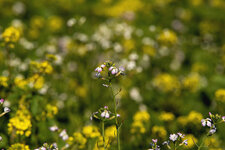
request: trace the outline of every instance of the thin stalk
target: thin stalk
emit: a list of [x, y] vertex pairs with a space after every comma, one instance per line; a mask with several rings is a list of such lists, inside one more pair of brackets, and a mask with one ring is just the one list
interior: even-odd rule
[[198, 146], [198, 150], [200, 150], [203, 144], [205, 139], [207, 136], [204, 136], [199, 147]]
[[104, 150], [106, 150], [105, 140], [104, 129], [104, 121], [102, 121], [102, 134], [103, 140]]
[[174, 144], [174, 150], [177, 150], [176, 143], [175, 141]]
[[116, 124], [117, 134], [117, 142], [118, 150], [120, 150], [120, 137], [119, 134], [120, 136], [119, 127], [117, 113], [117, 105], [114, 93], [113, 94], [113, 90], [111, 86], [112, 85], [110, 85], [113, 97], [114, 105], [115, 120]]

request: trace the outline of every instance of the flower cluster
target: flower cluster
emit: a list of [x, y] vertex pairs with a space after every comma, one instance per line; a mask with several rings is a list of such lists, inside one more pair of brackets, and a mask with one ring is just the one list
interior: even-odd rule
[[97, 127], [96, 126], [92, 126], [91, 125], [83, 127], [82, 132], [85, 136], [85, 137], [90, 138], [95, 138], [100, 136], [101, 135]]
[[160, 115], [160, 120], [167, 122], [173, 121], [175, 118], [174, 114], [170, 112], [162, 112]]
[[222, 116], [217, 114], [215, 115], [210, 112], [209, 113], [209, 118], [203, 119], [201, 121], [203, 127], [208, 127], [210, 128], [208, 134], [206, 135], [210, 136], [214, 134], [214, 132], [215, 134], [217, 130], [216, 125], [221, 123], [225, 122], [225, 116]]
[[134, 120], [131, 126], [131, 133], [136, 134], [140, 134], [140, 133], [142, 134], [146, 132], [146, 127], [145, 127], [148, 123], [150, 119], [150, 114], [146, 111], [139, 111], [133, 116], [133, 120]]
[[108, 87], [109, 87], [113, 79], [117, 78], [122, 75], [125, 75], [124, 71], [126, 70], [122, 67], [117, 68], [114, 63], [110, 61], [107, 61], [105, 62], [95, 69], [96, 75], [96, 77], [102, 79], [105, 83], [104, 82], [103, 86]]
[[76, 132], [72, 135], [74, 136], [74, 140], [75, 144], [77, 144], [79, 149], [82, 149], [86, 146], [87, 140], [80, 132]]
[[182, 124], [180, 125], [185, 126], [192, 125], [196, 127], [200, 127], [199, 123], [203, 118], [202, 114], [200, 113], [195, 111], [191, 111], [187, 116], [181, 116], [177, 118], [179, 119], [177, 119], [179, 124]]
[[31, 132], [31, 128], [32, 126], [31, 121], [31, 117], [28, 110], [24, 107], [23, 108], [23, 109], [17, 111], [15, 116], [9, 120], [8, 127], [8, 132], [11, 133], [15, 132], [18, 135], [25, 135], [26, 137], [30, 136]]
[[21, 35], [20, 30], [16, 28], [11, 26], [11, 27], [6, 28], [4, 32], [2, 33], [2, 37], [6, 45], [12, 48], [14, 48], [14, 43], [18, 41]]
[[[169, 140], [162, 143], [164, 145], [169, 149], [172, 149], [172, 147], [175, 149], [184, 145], [188, 145], [188, 141], [189, 140], [185, 139], [185, 135], [179, 132], [176, 134], [170, 134], [169, 139]], [[171, 144], [172, 143], [174, 144]]]
[[[0, 118], [1, 117], [11, 111], [8, 107], [4, 107], [4, 109], [2, 113], [0, 114]], [[3, 103], [4, 105], [5, 100], [2, 98], [0, 98], [0, 105], [2, 108]]]
[[177, 43], [178, 39], [176, 35], [173, 31], [169, 30], [165, 30], [158, 36], [158, 40], [163, 43], [166, 44], [171, 44], [172, 45]]
[[2, 76], [0, 76], [0, 88], [1, 86], [4, 87], [8, 87], [8, 77]]
[[10, 150], [30, 150], [29, 146], [21, 143], [17, 143], [12, 145], [7, 149]]
[[153, 80], [153, 85], [157, 88], [163, 92], [171, 92], [179, 90], [180, 86], [180, 82], [179, 81], [175, 76], [165, 73], [161, 74], [160, 74], [156, 76]]
[[[111, 120], [115, 118], [115, 114], [110, 111], [109, 112], [108, 106], [104, 106], [104, 108], [100, 108], [98, 111], [93, 113], [91, 117], [91, 121], [93, 118], [93, 117], [99, 120], [104, 121]], [[120, 114], [117, 114], [117, 118], [119, 115]]]
[[58, 147], [56, 143], [54, 143], [50, 145], [48, 143], [44, 143], [43, 146], [42, 146], [39, 148], [33, 149], [36, 150], [58, 150]]
[[49, 62], [48, 61], [38, 62], [32, 61], [31, 64], [32, 70], [33, 68], [36, 72], [46, 74], [51, 74], [53, 70], [53, 68]]
[[150, 143], [151, 147], [151, 148], [147, 150], [160, 150], [160, 146], [158, 145], [157, 144], [158, 140], [156, 139], [152, 139], [152, 143]]
[[165, 139], [167, 135], [167, 132], [164, 126], [153, 126], [152, 129], [152, 133], [154, 137], [158, 137], [160, 139]]
[[225, 103], [225, 89], [218, 89], [215, 93], [215, 97], [217, 101]]

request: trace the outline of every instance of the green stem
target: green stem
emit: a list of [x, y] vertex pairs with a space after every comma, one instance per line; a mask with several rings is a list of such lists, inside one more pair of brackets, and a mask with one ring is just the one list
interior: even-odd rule
[[205, 138], [208, 136], [204, 136], [199, 147], [198, 146], [198, 150], [200, 150], [205, 140]]
[[104, 129], [104, 121], [102, 121], [102, 134], [103, 140], [104, 150], [106, 150], [105, 140]]
[[176, 143], [175, 141], [174, 144], [174, 150], [177, 150]]
[[115, 120], [116, 124], [117, 134], [117, 142], [118, 150], [120, 150], [120, 137], [119, 134], [120, 136], [119, 127], [117, 113], [117, 105], [114, 93], [113, 92], [113, 88], [111, 87], [111, 83], [110, 85], [113, 97], [114, 105]]

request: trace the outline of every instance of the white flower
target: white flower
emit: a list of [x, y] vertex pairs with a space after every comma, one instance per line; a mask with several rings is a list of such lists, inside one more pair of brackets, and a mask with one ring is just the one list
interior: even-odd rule
[[188, 145], [188, 141], [187, 143], [188, 140], [187, 139], [185, 140], [180, 144], [183, 144]]
[[102, 68], [100, 67], [98, 67], [94, 70], [99, 73], [102, 71]]
[[170, 135], [169, 139], [174, 142], [177, 140], [178, 136], [177, 134], [170, 134]]
[[49, 128], [51, 132], [52, 130], [53, 132], [58, 130], [58, 127], [57, 126], [53, 126]]
[[119, 70], [117, 68], [113, 68], [111, 72], [113, 75], [118, 73]]
[[184, 138], [185, 135], [179, 132], [177, 133], [179, 137]]
[[213, 129], [210, 129], [209, 133], [211, 134], [209, 135], [213, 135], [216, 131], [216, 128], [211, 128]]
[[110, 72], [114, 67], [111, 66], [109, 69]]
[[69, 137], [67, 134], [65, 129], [58, 135], [63, 139], [61, 140], [65, 140], [64, 141], [68, 139]]
[[205, 118], [207, 119], [203, 119], [201, 120], [202, 126], [206, 126], [206, 124], [209, 128], [210, 127], [212, 126], [211, 121], [211, 119], [209, 118]]
[[104, 118], [109, 118], [110, 116], [109, 112], [106, 110], [105, 111], [101, 113], [101, 117]]
[[223, 120], [225, 123], [225, 116], [223, 116], [222, 118], [222, 122]]
[[4, 111], [6, 113], [10, 112], [10, 110], [7, 106], [6, 108], [5, 106]]

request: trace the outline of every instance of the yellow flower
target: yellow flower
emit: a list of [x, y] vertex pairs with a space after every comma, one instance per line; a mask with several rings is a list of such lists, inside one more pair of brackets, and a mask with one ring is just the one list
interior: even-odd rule
[[52, 66], [50, 65], [48, 61], [43, 61], [45, 62], [40, 63], [38, 67], [40, 72], [42, 73], [51, 74], [53, 70]]
[[0, 76], [0, 86], [7, 87], [8, 87], [8, 82], [7, 84], [8, 80], [8, 77], [2, 76]]
[[219, 89], [215, 92], [215, 96], [216, 100], [224, 103], [225, 101], [225, 89]]
[[173, 113], [167, 112], [162, 112], [160, 116], [160, 119], [164, 121], [168, 121], [166, 122], [170, 121], [173, 121], [175, 117]]
[[73, 134], [75, 143], [78, 144], [78, 148], [81, 149], [83, 149], [85, 146], [87, 142], [87, 140], [80, 132], [76, 132]]
[[184, 88], [189, 90], [193, 92], [197, 91], [200, 87], [200, 80], [201, 80], [200, 76], [196, 73], [192, 74], [191, 73], [188, 77], [184, 78], [183, 83]]
[[82, 131], [84, 135], [88, 138], [95, 138], [100, 136], [101, 135], [100, 132], [99, 132], [97, 127], [96, 126], [92, 126], [91, 125], [83, 127]]
[[134, 121], [147, 122], [150, 120], [150, 114], [146, 111], [139, 111], [138, 113], [137, 111], [133, 117], [133, 119]]
[[144, 47], [142, 48], [144, 53], [150, 56], [154, 57], [156, 54], [156, 49], [154, 47], [145, 45], [146, 46], [142, 46]]
[[47, 103], [46, 109], [47, 113], [46, 116], [50, 118], [54, 118], [52, 117], [58, 113], [58, 108], [55, 106], [48, 104]]
[[165, 29], [167, 30], [163, 30], [162, 32], [158, 37], [158, 39], [161, 43], [166, 44], [172, 44], [172, 45], [177, 43], [178, 40], [176, 35], [173, 31], [169, 30]]
[[194, 144], [198, 142], [198, 141], [196, 137], [195, 137], [191, 134], [187, 134], [184, 139], [185, 141], [187, 138], [188, 142], [188, 143], [187, 147], [190, 148], [194, 147], [196, 145]]
[[[95, 146], [93, 150], [104, 150], [104, 147], [103, 138], [101, 135], [96, 142], [95, 145]], [[108, 149], [110, 146], [110, 142], [108, 137], [105, 137], [105, 141], [106, 149], [108, 150]]]
[[177, 120], [181, 125], [186, 126], [187, 124], [191, 124], [197, 126], [195, 127], [199, 127], [202, 125], [198, 123], [203, 119], [203, 118], [202, 114], [198, 112], [194, 111], [192, 111], [186, 116], [177, 117], [179, 118]]
[[117, 136], [117, 132], [116, 127], [114, 124], [113, 126], [107, 127], [105, 131], [105, 136], [111, 138], [109, 139], [114, 138]]
[[28, 79], [29, 85], [34, 88], [37, 89], [41, 89], [43, 87], [44, 83], [44, 78], [38, 74], [35, 74], [29, 78]]
[[15, 78], [14, 81], [15, 85], [22, 89], [26, 89], [25, 88], [28, 83], [27, 80], [26, 80], [22, 77], [19, 76]]
[[44, 28], [44, 21], [45, 21], [43, 17], [41, 16], [35, 16], [31, 18], [30, 22], [31, 28], [38, 29], [42, 28], [43, 26]]
[[21, 35], [19, 30], [16, 28], [11, 26], [11, 27], [6, 28], [4, 32], [2, 33], [2, 37], [5, 43], [11, 43], [12, 42], [13, 43], [18, 41]]
[[59, 31], [62, 27], [63, 25], [63, 19], [57, 16], [53, 16], [49, 18], [48, 23], [48, 24], [50, 31], [55, 32]]
[[178, 123], [182, 125], [182, 126], [186, 126], [188, 122], [188, 121], [186, 116], [181, 116], [177, 118]]
[[153, 80], [153, 85], [159, 89], [160, 90], [164, 92], [172, 92], [178, 90], [180, 87], [180, 83], [176, 77], [172, 75], [165, 73], [161, 74], [160, 74], [156, 76]]
[[85, 98], [87, 95], [87, 89], [85, 87], [79, 86], [78, 88], [77, 86], [76, 93], [76, 94], [83, 98]]
[[128, 39], [130, 40], [125, 40], [123, 43], [123, 45], [126, 51], [129, 51], [135, 48], [135, 44], [134, 40]]
[[12, 145], [7, 149], [10, 150], [30, 150], [29, 146], [24, 144], [18, 143]]
[[17, 111], [15, 116], [9, 120], [8, 127], [8, 129], [9, 133], [13, 133], [11, 132], [16, 131], [16, 134], [20, 135], [24, 135], [28, 137], [31, 133], [31, 128], [32, 126], [31, 121], [31, 117], [27, 109], [25, 107], [23, 110], [19, 110]]
[[103, 10], [104, 14], [110, 16], [114, 17], [118, 17], [122, 15], [127, 12], [134, 12], [138, 11], [143, 8], [144, 5], [143, 4], [141, 0], [121, 0], [123, 1], [118, 1], [115, 5], [108, 7], [107, 7], [104, 9]]
[[143, 123], [140, 121], [134, 121], [131, 126], [131, 133], [135, 134], [135, 133], [139, 134], [140, 132], [142, 134], [146, 132], [146, 130]]
[[191, 123], [198, 125], [200, 123], [203, 118], [202, 114], [198, 112], [194, 111], [191, 111], [187, 117], [188, 122]]
[[162, 139], [166, 138], [167, 133], [166, 129], [162, 126], [153, 126], [152, 131], [153, 135], [156, 137], [162, 138]]

